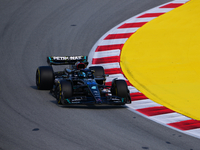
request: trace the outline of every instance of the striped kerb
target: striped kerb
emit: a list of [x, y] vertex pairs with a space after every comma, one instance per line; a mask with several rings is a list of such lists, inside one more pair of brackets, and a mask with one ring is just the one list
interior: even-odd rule
[[[179, 7], [189, 0], [182, 0], [182, 3], [176, 1], [162, 5], [148, 11], [137, 16], [133, 17], [119, 25], [109, 32], [107, 34], [99, 43], [96, 47], [94, 51], [96, 53], [94, 58], [92, 60], [92, 65], [101, 65], [105, 67], [105, 73], [110, 75], [106, 81], [106, 86], [111, 86], [112, 82], [112, 79], [117, 77], [120, 78], [125, 78], [130, 91], [130, 95], [132, 100], [132, 104], [126, 105], [138, 112], [150, 118], [154, 118], [158, 116], [157, 118], [162, 118], [162, 114], [164, 116], [172, 114], [173, 117], [175, 112], [150, 100], [142, 93], [135, 88], [125, 77], [120, 67], [120, 54], [123, 47], [127, 39], [134, 35], [135, 32], [141, 27], [153, 19], [160, 16], [173, 9]], [[166, 121], [168, 126], [173, 127], [182, 131], [186, 131], [190, 133], [189, 131], [193, 129], [198, 129], [200, 126], [200, 121], [189, 119], [183, 116], [181, 122], [180, 120], [174, 121], [176, 119], [169, 119]], [[124, 39], [124, 42], [120, 41], [118, 43], [119, 39]], [[119, 53], [114, 54], [112, 53], [116, 51]], [[116, 44], [110, 44], [114, 42]], [[178, 116], [182, 116], [179, 113]], [[197, 137], [200, 138], [200, 135]], [[199, 132], [200, 134], [200, 130], [199, 128]], [[159, 120], [156, 121], [159, 122]], [[102, 54], [103, 51], [103, 56]], [[99, 53], [99, 58], [98, 56]]]

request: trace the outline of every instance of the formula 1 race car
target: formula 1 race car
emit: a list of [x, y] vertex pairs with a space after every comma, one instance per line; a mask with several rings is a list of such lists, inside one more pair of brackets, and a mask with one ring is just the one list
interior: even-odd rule
[[[57, 57], [53, 56], [51, 57], [47, 57], [47, 61], [50, 66], [41, 66], [37, 68], [36, 75], [36, 85], [39, 90], [49, 90], [52, 94], [57, 100], [58, 104], [112, 104], [123, 105], [127, 103], [131, 103], [131, 99], [127, 85], [125, 81], [120, 79], [113, 79], [111, 86], [106, 86], [105, 81], [107, 76], [104, 72], [104, 68], [101, 66], [93, 66], [86, 68], [88, 64], [87, 60], [87, 56], [71, 56]], [[62, 71], [54, 72], [52, 65], [70, 65], [72, 69], [66, 68]]]

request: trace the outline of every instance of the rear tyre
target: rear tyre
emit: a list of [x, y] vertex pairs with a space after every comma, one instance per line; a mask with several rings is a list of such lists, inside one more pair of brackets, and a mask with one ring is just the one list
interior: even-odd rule
[[111, 88], [111, 91], [112, 95], [118, 96], [124, 98], [125, 98], [125, 103], [130, 103], [131, 101], [130, 95], [129, 92], [126, 81], [124, 80], [113, 80]]
[[72, 97], [73, 93], [73, 88], [72, 84], [70, 80], [63, 80], [61, 81], [60, 82], [56, 87], [55, 94], [58, 104], [66, 104], [64, 101], [69, 98]]
[[103, 85], [101, 84], [105, 84], [104, 83], [106, 79], [105, 80], [105, 75], [104, 68], [101, 66], [93, 66], [88, 68], [91, 70], [92, 70], [96, 71], [94, 72], [94, 76], [96, 79], [96, 81], [97, 83]]
[[36, 84], [38, 89], [41, 90], [49, 90], [53, 88], [54, 80], [54, 74], [52, 66], [41, 66], [37, 69], [36, 74]]

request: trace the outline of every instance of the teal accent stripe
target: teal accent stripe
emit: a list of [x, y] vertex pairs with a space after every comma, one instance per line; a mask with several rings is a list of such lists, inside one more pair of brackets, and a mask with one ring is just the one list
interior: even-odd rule
[[64, 99], [67, 100], [68, 103], [71, 103], [69, 99]]

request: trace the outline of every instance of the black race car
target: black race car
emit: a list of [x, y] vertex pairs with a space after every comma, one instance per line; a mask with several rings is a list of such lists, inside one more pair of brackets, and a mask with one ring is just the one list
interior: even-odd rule
[[[61, 57], [53, 56], [51, 57], [47, 57], [47, 61], [50, 66], [41, 66], [37, 68], [36, 75], [36, 85], [39, 90], [50, 90], [52, 94], [57, 100], [58, 104], [112, 104], [123, 105], [127, 103], [131, 103], [131, 100], [128, 88], [126, 82], [123, 80], [117, 79], [113, 79], [111, 86], [106, 86], [105, 83], [106, 77], [109, 75], [105, 75], [103, 66], [93, 66], [86, 68], [88, 64], [87, 60], [87, 56], [69, 56]], [[72, 69], [66, 68], [62, 71], [54, 72], [52, 65], [70, 65]]]

